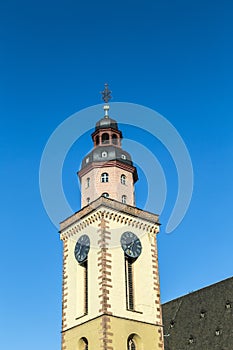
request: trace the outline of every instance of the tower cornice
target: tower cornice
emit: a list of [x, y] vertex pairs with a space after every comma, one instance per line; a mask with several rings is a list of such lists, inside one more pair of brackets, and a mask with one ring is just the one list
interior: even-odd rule
[[99, 168], [112, 167], [114, 166], [123, 170], [125, 170], [131, 172], [133, 175], [134, 184], [138, 179], [138, 176], [136, 168], [132, 165], [130, 165], [122, 161], [116, 160], [110, 160], [108, 161], [96, 162], [92, 162], [88, 164], [88, 165], [84, 167], [79, 171], [77, 173], [79, 177], [80, 178], [84, 176], [86, 174], [91, 170], [95, 168]]
[[82, 227], [88, 226], [95, 221], [101, 220], [104, 216], [106, 219], [119, 221], [130, 226], [135, 226], [152, 233], [158, 233], [160, 224], [158, 215], [138, 208], [133, 206], [127, 205], [112, 199], [101, 196], [101, 197], [72, 215], [65, 220], [60, 223], [60, 229], [61, 239], [66, 238], [65, 236], [75, 234], [76, 230], [74, 226], [77, 226], [78, 230], [84, 228]]

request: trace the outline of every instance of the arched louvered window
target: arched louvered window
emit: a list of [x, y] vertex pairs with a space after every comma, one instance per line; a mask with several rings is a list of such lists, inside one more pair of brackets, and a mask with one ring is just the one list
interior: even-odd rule
[[127, 343], [127, 350], [137, 350], [135, 340], [134, 342], [133, 335], [132, 335], [130, 336], [129, 337]]
[[108, 144], [109, 142], [109, 134], [108, 133], [104, 133], [102, 136], [102, 144]]
[[116, 134], [113, 134], [112, 137], [112, 142], [114, 145], [118, 145], [118, 139]]
[[107, 183], [109, 181], [109, 177], [108, 173], [102, 173], [101, 176], [101, 182], [103, 183]]
[[84, 273], [84, 314], [88, 314], [88, 260], [87, 260], [83, 263]]
[[96, 146], [100, 145], [99, 144], [99, 136], [97, 135], [95, 139]]
[[123, 173], [121, 176], [121, 184], [125, 185], [126, 183], [126, 177]]
[[122, 203], [126, 204], [127, 200], [127, 196], [126, 195], [122, 195]]
[[125, 269], [126, 277], [125, 281], [126, 285], [126, 303], [127, 309], [133, 311], [134, 309], [134, 285], [133, 274], [134, 276], [133, 267], [133, 262], [132, 260], [125, 257]]
[[80, 344], [78, 349], [81, 350], [88, 350], [88, 342], [87, 338], [83, 337], [82, 337], [79, 342], [79, 344]]

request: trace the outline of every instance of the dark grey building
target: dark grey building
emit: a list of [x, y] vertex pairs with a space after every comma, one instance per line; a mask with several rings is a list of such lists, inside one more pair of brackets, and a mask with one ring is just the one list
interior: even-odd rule
[[207, 287], [166, 303], [162, 305], [163, 312], [164, 334], [165, 350], [233, 350], [233, 277], [227, 279]]

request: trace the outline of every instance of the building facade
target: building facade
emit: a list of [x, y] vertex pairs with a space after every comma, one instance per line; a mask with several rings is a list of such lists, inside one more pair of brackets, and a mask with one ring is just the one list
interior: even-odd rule
[[158, 215], [141, 210], [135, 206], [134, 185], [138, 178], [136, 169], [133, 164], [130, 154], [122, 149], [122, 134], [118, 127], [117, 122], [109, 117], [109, 91], [106, 85], [103, 97], [105, 102], [104, 109], [104, 116], [96, 124], [95, 130], [92, 134], [93, 144], [93, 150], [83, 158], [82, 166], [78, 174], [81, 184], [81, 209], [73, 215], [62, 222], [60, 226], [60, 236], [63, 243], [63, 285], [62, 308], [62, 350], [141, 350], [145, 349], [156, 350], [164, 350], [163, 339], [162, 316], [161, 312], [157, 244], [156, 237], [159, 231], [159, 219]]

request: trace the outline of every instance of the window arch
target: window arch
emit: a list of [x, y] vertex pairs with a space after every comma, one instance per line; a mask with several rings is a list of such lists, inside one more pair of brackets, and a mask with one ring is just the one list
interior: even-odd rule
[[102, 133], [102, 144], [108, 144], [109, 142], [109, 134], [108, 133], [104, 133], [103, 135]]
[[127, 350], [137, 350], [136, 345], [134, 338], [134, 335], [130, 335], [128, 338], [127, 343]]
[[126, 204], [127, 200], [127, 196], [126, 195], [122, 195], [122, 203], [125, 204]]
[[126, 183], [126, 177], [123, 173], [121, 176], [121, 184], [125, 185]]
[[140, 336], [137, 334], [135, 333], [131, 333], [133, 334], [130, 334], [127, 340], [127, 350], [142, 350], [144, 348], [142, 344], [142, 340]]
[[102, 183], [106, 183], [109, 182], [109, 177], [108, 173], [102, 173], [101, 176], [101, 181]]
[[79, 340], [79, 345], [78, 349], [81, 350], [88, 350], [88, 342], [87, 338], [83, 337]]
[[116, 134], [112, 134], [112, 142], [114, 145], [118, 145], [118, 139]]
[[103, 195], [101, 196], [107, 197], [105, 198], [109, 198], [109, 194], [106, 192], [101, 194]]

